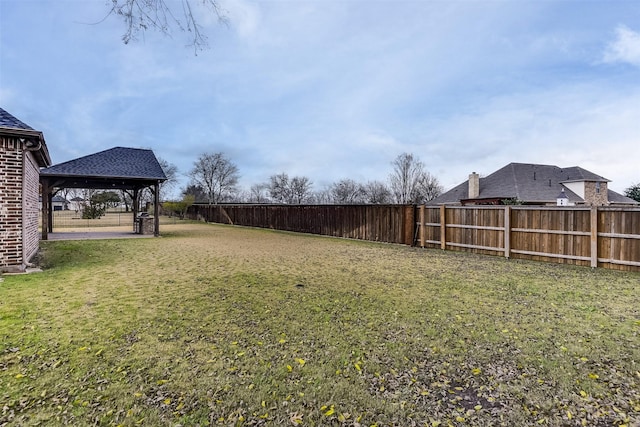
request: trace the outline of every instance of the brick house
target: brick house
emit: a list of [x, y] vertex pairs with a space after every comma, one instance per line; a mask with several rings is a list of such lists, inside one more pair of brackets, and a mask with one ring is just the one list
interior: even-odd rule
[[49, 166], [51, 162], [43, 133], [35, 130], [0, 108], [0, 272], [20, 272], [24, 270], [38, 250], [40, 237], [38, 228], [39, 198], [39, 168]]
[[563, 198], [566, 205], [581, 206], [637, 206], [638, 202], [607, 188], [610, 180], [580, 167], [561, 168], [553, 165], [511, 163], [485, 177], [481, 177], [475, 172], [469, 175], [468, 180], [428, 202], [429, 205], [498, 205], [515, 202], [527, 205], [554, 206], [559, 204], [558, 199]]

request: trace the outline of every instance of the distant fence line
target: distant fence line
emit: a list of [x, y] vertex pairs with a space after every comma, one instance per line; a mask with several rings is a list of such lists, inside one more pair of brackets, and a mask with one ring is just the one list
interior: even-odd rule
[[640, 271], [640, 208], [582, 207], [474, 206], [352, 205], [195, 205], [189, 208], [188, 217], [219, 223], [266, 228], [331, 236], [470, 252], [524, 259], [624, 270]]
[[209, 222], [238, 225], [347, 238], [412, 245], [414, 237], [414, 217], [415, 207], [411, 205], [192, 205], [186, 215], [192, 219], [201, 219]]

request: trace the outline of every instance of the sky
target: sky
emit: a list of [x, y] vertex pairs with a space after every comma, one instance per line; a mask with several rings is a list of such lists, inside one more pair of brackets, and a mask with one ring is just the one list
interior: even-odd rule
[[[202, 154], [222, 152], [239, 168], [241, 188], [247, 189], [280, 173], [308, 177], [319, 192], [340, 179], [387, 182], [394, 158], [403, 153], [414, 154], [447, 190], [466, 180], [471, 172], [487, 175], [512, 162], [579, 166], [611, 180], [609, 188], [619, 192], [640, 181], [640, 1], [598, 0], [441, 0], [219, 0], [228, 20], [225, 24], [192, 0], [197, 19], [209, 41], [209, 48], [195, 54], [187, 35], [174, 28], [170, 37], [150, 30], [128, 44], [123, 44], [124, 24], [117, 16], [109, 16], [107, 0], [0, 0], [0, 106], [33, 128], [43, 132], [54, 164], [115, 147], [147, 148], [178, 168], [180, 181], [176, 191], [187, 184], [194, 161]], [[169, 0], [169, 4], [180, 8], [181, 3]]]

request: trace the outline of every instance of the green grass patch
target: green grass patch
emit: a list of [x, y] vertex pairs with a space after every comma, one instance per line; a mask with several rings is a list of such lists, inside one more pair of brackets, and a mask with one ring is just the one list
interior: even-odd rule
[[161, 239], [43, 242], [43, 273], [4, 277], [0, 287], [0, 425], [235, 425], [456, 426], [469, 425], [634, 426], [640, 418], [640, 274], [513, 260], [271, 231], [202, 224], [164, 225]]

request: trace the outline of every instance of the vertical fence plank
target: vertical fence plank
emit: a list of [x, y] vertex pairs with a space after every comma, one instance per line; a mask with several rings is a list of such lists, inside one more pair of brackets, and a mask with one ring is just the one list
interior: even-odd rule
[[446, 209], [445, 205], [441, 205], [440, 208], [440, 241], [441, 249], [444, 250], [446, 249]]
[[591, 243], [591, 267], [595, 269], [598, 265], [598, 209], [596, 206], [592, 206], [590, 213], [590, 229], [591, 233], [590, 237]]
[[420, 247], [424, 248], [426, 245], [426, 237], [425, 210], [426, 208], [424, 204], [420, 205], [419, 216], [419, 237]]
[[506, 258], [510, 258], [511, 244], [510, 238], [511, 234], [511, 206], [505, 206], [504, 215], [504, 255]]
[[408, 245], [413, 246], [416, 227], [415, 214], [415, 205], [409, 205], [404, 208], [404, 220], [402, 226], [404, 233], [404, 243]]

